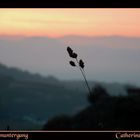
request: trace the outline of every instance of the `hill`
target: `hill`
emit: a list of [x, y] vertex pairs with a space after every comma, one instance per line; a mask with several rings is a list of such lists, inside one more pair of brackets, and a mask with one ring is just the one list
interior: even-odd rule
[[[16, 123], [24, 120], [24, 129], [28, 129], [28, 123], [32, 123], [32, 125], [36, 125], [40, 124], [50, 118], [58, 114], [64, 113], [68, 114], [72, 114], [74, 113], [82, 107], [87, 105], [87, 102], [85, 98], [84, 98], [86, 94], [82, 92], [77, 92], [77, 91], [73, 89], [69, 89], [60, 81], [56, 78], [52, 76], [44, 77], [38, 74], [31, 74], [30, 72], [21, 70], [16, 68], [11, 68], [6, 66], [2, 64], [0, 64], [0, 105], [1, 103], [0, 110], [1, 110], [0, 119], [3, 125], [0, 129], [5, 129], [6, 126], [8, 122], [10, 123], [12, 119], [17, 125], [12, 129], [19, 129], [17, 128], [23, 129], [22, 124]], [[27, 124], [27, 128], [25, 127], [26, 125], [25, 124]], [[18, 128], [15, 127], [18, 126]]]
[[[38, 74], [33, 74], [27, 71], [24, 71], [17, 68], [12, 68], [7, 66], [3, 64], [0, 64], [0, 108], [1, 112], [0, 117], [1, 126], [0, 129], [2, 130], [6, 128], [7, 124], [11, 125], [12, 129], [16, 130], [17, 129], [24, 130], [33, 129], [37, 129], [42, 128], [42, 125], [49, 120], [54, 117], [58, 115], [63, 114], [72, 116], [81, 110], [87, 107], [89, 104], [87, 100], [87, 90], [83, 81], [65, 81], [67, 80], [62, 81], [52, 76], [43, 77], [42, 75]], [[122, 84], [116, 83], [109, 84], [105, 83], [99, 83], [105, 87], [109, 94], [110, 95], [126, 95], [125, 89]], [[90, 87], [93, 88], [96, 82], [92, 81], [89, 81]]]
[[[72, 116], [64, 115], [57, 116], [50, 120], [44, 125], [43, 130], [60, 130], [58, 131], [73, 130], [75, 131], [80, 130], [128, 130], [139, 130], [140, 128], [140, 124], [139, 120], [140, 114], [140, 91], [139, 89], [139, 94], [131, 96], [114, 96], [109, 96], [103, 93], [103, 91], [99, 92], [97, 97], [97, 93], [94, 92], [92, 99], [94, 99], [89, 106], [80, 111], [76, 114]], [[99, 93], [101, 94], [99, 97]]]

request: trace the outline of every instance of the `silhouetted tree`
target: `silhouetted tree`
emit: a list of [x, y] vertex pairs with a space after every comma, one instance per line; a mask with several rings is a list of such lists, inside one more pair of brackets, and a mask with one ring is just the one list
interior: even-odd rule
[[90, 103], [94, 103], [96, 101], [101, 98], [103, 98], [107, 96], [109, 96], [105, 88], [99, 84], [96, 84], [94, 88], [92, 88], [91, 94], [88, 95], [88, 100]]

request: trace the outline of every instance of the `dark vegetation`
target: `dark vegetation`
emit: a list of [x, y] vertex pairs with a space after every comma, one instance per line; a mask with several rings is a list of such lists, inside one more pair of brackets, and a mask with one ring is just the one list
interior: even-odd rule
[[[139, 121], [140, 115], [140, 91], [139, 89], [133, 88], [134, 91], [139, 90], [139, 92], [138, 93], [133, 95], [128, 92], [128, 96], [119, 96], [117, 97], [109, 96], [106, 91], [102, 86], [98, 85], [92, 90], [92, 94], [89, 96], [88, 94], [88, 100], [90, 103], [90, 105], [75, 115], [70, 117], [70, 116], [65, 115], [57, 116], [54, 118], [50, 120], [44, 125], [43, 130], [139, 130], [140, 128], [140, 119]], [[131, 89], [127, 89], [128, 91]]]

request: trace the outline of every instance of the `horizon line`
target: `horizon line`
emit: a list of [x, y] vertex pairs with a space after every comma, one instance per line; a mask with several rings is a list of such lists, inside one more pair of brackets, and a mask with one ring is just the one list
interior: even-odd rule
[[116, 37], [131, 38], [140, 38], [140, 36], [132, 36], [134, 35], [131, 36], [127, 35], [129, 36], [125, 35], [119, 35], [115, 34], [109, 35], [90, 35], [92, 36], [88, 35], [90, 36], [84, 35], [75, 35], [73, 34], [65, 35], [54, 37], [47, 35], [12, 35], [4, 34], [0, 34], [0, 39], [1, 37], [6, 38], [16, 38], [14, 39], [19, 38], [35, 38], [33, 37], [37, 38], [35, 37], [42, 38], [46, 38], [55, 39], [59, 39], [67, 37], [74, 37], [89, 38], [95, 38], [110, 37]]

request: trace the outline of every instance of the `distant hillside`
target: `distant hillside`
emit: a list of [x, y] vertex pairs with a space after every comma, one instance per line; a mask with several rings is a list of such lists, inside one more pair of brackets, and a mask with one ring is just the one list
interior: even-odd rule
[[[87, 95], [83, 92], [79, 92], [73, 89], [68, 89], [63, 83], [53, 76], [43, 77], [38, 74], [32, 74], [26, 71], [23, 71], [19, 69], [15, 68], [10, 68], [2, 64], [0, 64], [0, 109], [1, 113], [0, 116], [0, 120], [1, 124], [3, 124], [0, 128], [0, 129], [4, 129], [9, 121], [10, 124], [11, 120], [17, 125], [15, 127], [12, 122], [13, 129], [27, 129], [32, 128], [37, 125], [37, 127], [33, 129], [39, 129], [38, 125], [41, 125], [41, 122], [46, 122], [46, 119], [48, 119], [58, 114], [72, 114], [76, 112], [82, 108], [87, 105], [86, 96]], [[19, 124], [20, 121], [24, 121], [24, 127], [22, 127], [22, 123]], [[34, 126], [29, 127], [28, 123], [30, 123]]]
[[20, 69], [13, 67], [9, 67], [1, 63], [0, 64], [0, 75], [10, 76], [11, 77], [17, 80], [32, 80], [43, 81], [47, 80], [51, 82], [56, 82], [59, 80], [57, 79], [56, 78], [52, 76], [46, 77], [44, 77], [38, 74], [31, 74], [30, 72], [26, 71], [24, 71]]

